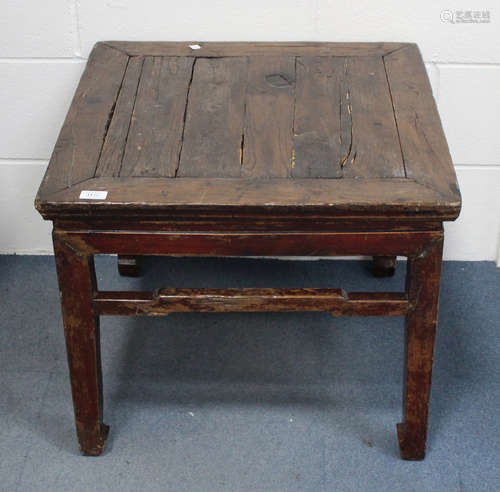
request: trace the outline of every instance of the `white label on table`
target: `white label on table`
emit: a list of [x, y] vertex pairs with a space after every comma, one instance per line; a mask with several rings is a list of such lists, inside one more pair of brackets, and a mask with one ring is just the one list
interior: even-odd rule
[[201, 49], [201, 46], [198, 44], [193, 44], [188, 46], [193, 50], [197, 50]]
[[108, 191], [83, 190], [82, 190], [79, 196], [80, 199], [99, 200], [105, 200], [107, 197]]

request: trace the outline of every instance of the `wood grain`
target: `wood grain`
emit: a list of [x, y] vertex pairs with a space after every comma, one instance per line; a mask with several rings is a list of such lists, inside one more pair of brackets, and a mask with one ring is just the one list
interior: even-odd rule
[[[107, 44], [132, 56], [178, 56], [201, 57], [244, 56], [348, 56], [380, 56], [402, 48], [406, 43], [338, 43], [316, 42], [207, 42], [195, 41], [173, 42], [141, 42], [119, 41], [106, 41]], [[201, 48], [195, 51], [189, 47], [197, 43]]]
[[84, 455], [100, 455], [104, 449], [109, 429], [103, 422], [102, 376], [101, 368], [99, 318], [92, 305], [92, 298], [97, 288], [93, 257], [78, 252], [62, 240], [56, 231], [53, 237], [60, 293], [68, 362], [75, 415], [75, 421], [80, 450]]
[[362, 220], [358, 217], [329, 217], [312, 214], [304, 214], [298, 211], [296, 215], [288, 214], [283, 215], [273, 214], [255, 214], [250, 212], [239, 214], [237, 222], [233, 216], [199, 212], [188, 214], [175, 214], [175, 217], [167, 217], [155, 216], [149, 217], [131, 215], [125, 220], [118, 216], [101, 217], [69, 218], [61, 217], [54, 222], [54, 226], [61, 230], [72, 231], [78, 231], [91, 229], [97, 231], [109, 230], [120, 231], [130, 230], [141, 231], [159, 231], [207, 232], [216, 230], [220, 232], [263, 232], [271, 230], [277, 232], [355, 232], [361, 230], [369, 232], [396, 232], [429, 231], [441, 230], [442, 222], [438, 219], [420, 220], [388, 217], [384, 216], [365, 216]]
[[267, 177], [289, 177], [291, 172], [292, 158], [292, 145], [295, 79], [295, 57], [253, 57], [249, 59], [246, 103], [244, 141], [241, 172], [242, 176], [258, 178]]
[[56, 143], [52, 156], [40, 189], [42, 195], [51, 193], [71, 186], [93, 176], [96, 168], [113, 110], [115, 101], [118, 94], [127, 65], [129, 57], [123, 53], [98, 42], [90, 55], [88, 62], [77, 89]]
[[166, 57], [146, 57], [144, 61], [143, 72], [136, 99], [121, 169], [120, 176], [147, 176], [174, 177], [177, 171], [182, 142], [185, 109], [191, 81], [194, 60], [190, 58]]
[[239, 177], [241, 173], [241, 161], [244, 138], [245, 100], [247, 73], [247, 58], [233, 57], [235, 58], [204, 58], [196, 59], [186, 113], [186, 119], [179, 167], [177, 177]]
[[301, 57], [296, 59], [296, 92], [293, 131], [293, 156], [291, 174], [293, 178], [338, 178], [342, 177], [342, 169], [340, 165], [341, 147], [340, 137], [341, 133], [340, 106], [341, 82], [344, 70], [344, 59], [335, 57], [318, 57]]
[[340, 289], [300, 289], [244, 288], [242, 289], [160, 289], [157, 294], [150, 292], [118, 292], [110, 291], [97, 293], [93, 300], [94, 308], [102, 315], [140, 315], [157, 316], [180, 312], [243, 312], [326, 311], [336, 316], [372, 316], [405, 315], [408, 308], [408, 302], [404, 293], [396, 292], [392, 293], [376, 292], [347, 293]]
[[442, 231], [368, 232], [304, 232], [300, 233], [290, 232], [266, 232], [258, 233], [230, 232], [195, 232], [107, 231], [94, 231], [90, 233], [79, 231], [61, 231], [65, 241], [76, 249], [88, 254], [155, 255], [222, 256], [313, 256], [370, 255], [376, 256], [409, 255], [421, 251], [427, 242], [440, 237]]
[[[460, 209], [460, 196], [424, 68], [415, 46], [401, 45], [383, 58], [364, 45], [351, 46], [358, 56], [322, 56], [340, 46], [295, 43], [233, 44], [210, 45], [217, 53], [228, 52], [228, 57], [148, 56], [127, 58], [118, 45], [99, 45], [89, 63], [52, 160], [35, 203], [44, 217], [110, 214], [157, 216], [193, 212], [232, 214], [247, 212], [295, 214], [297, 210], [330, 216], [377, 216], [454, 219]], [[78, 197], [82, 189], [109, 191], [106, 202], [86, 202]], [[317, 56], [289, 56], [295, 48]], [[244, 48], [261, 55], [232, 56]], [[160, 46], [178, 49], [182, 43]], [[89, 101], [88, 94], [105, 94]], [[75, 144], [74, 139], [85, 141], [85, 145]]]
[[132, 57], [129, 62], [125, 74], [122, 86], [118, 97], [111, 122], [107, 133], [102, 151], [95, 174], [96, 177], [104, 176], [111, 177], [119, 176], [131, 120], [140, 78], [144, 61], [143, 57]]
[[342, 78], [341, 111], [342, 140], [344, 144], [340, 161], [343, 177], [362, 178], [400, 178], [405, 177], [405, 173], [389, 90], [382, 57], [344, 58], [344, 74]]
[[398, 425], [398, 435], [402, 459], [419, 460], [424, 458], [426, 449], [427, 429], [435, 338], [438, 314], [438, 307], [442, 259], [443, 239], [442, 235], [428, 244], [421, 254], [410, 256], [407, 263], [407, 275], [406, 279], [409, 304], [409, 309], [406, 319], [405, 346], [405, 369], [404, 374], [405, 382], [403, 398], [404, 403], [403, 407], [404, 421]]
[[[410, 217], [416, 220], [427, 220], [431, 218], [452, 219], [456, 217], [459, 204], [436, 200], [436, 193], [431, 189], [407, 179], [372, 180], [368, 179], [283, 179], [276, 178], [260, 179], [179, 178], [173, 179], [143, 178], [97, 178], [53, 195], [37, 208], [47, 217], [67, 216], [132, 216], [136, 215], [161, 217], [166, 215], [204, 212], [234, 217], [246, 213], [290, 215], [312, 215], [362, 217], [384, 216], [389, 217]], [[108, 190], [107, 200], [87, 202], [78, 199], [81, 190], [90, 188], [96, 190]], [[143, 197], [147, 189], [147, 202]]]
[[406, 169], [407, 176], [416, 180], [421, 183], [434, 189], [441, 195], [442, 199], [460, 203], [460, 194], [454, 169], [433, 96], [432, 91], [420, 53], [416, 45], [409, 45], [403, 49], [384, 57], [400, 138]]

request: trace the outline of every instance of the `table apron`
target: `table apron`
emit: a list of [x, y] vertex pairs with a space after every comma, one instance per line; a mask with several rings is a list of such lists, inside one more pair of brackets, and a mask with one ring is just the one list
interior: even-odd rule
[[141, 255], [204, 256], [304, 256], [393, 255], [410, 256], [422, 254], [430, 243], [442, 240], [443, 231], [365, 232], [312, 232], [308, 233], [280, 232], [245, 233], [211, 232], [173, 232], [157, 231], [153, 232], [135, 231], [66, 231], [54, 229], [54, 240], [60, 240], [80, 255], [107, 254]]

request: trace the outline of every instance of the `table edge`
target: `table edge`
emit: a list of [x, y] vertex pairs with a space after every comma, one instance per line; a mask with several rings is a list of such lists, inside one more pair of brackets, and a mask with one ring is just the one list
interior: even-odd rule
[[[171, 41], [132, 41], [106, 40], [97, 42], [95, 46], [104, 45], [112, 48], [129, 56], [164, 56], [223, 57], [252, 55], [273, 56], [280, 54], [298, 55], [315, 54], [320, 54], [324, 56], [384, 56], [405, 47], [416, 45], [415, 43], [385, 41], [367, 42], [338, 42], [316, 41], [260, 41], [256, 42], [248, 41], [205, 41], [201, 40]], [[201, 47], [193, 50], [191, 46]]]
[[[310, 178], [300, 179], [272, 178], [259, 180], [243, 178], [92, 178], [65, 189], [46, 196], [38, 194], [34, 205], [45, 219], [51, 220], [63, 217], [130, 217], [134, 216], [161, 217], [190, 213], [212, 213], [234, 216], [244, 213], [290, 215], [337, 217], [347, 216], [364, 218], [368, 216], [405, 217], [444, 220], [455, 220], [461, 210], [461, 199], [459, 191], [452, 195], [444, 195], [441, 191], [408, 178], [394, 179], [332, 179]], [[82, 200], [77, 198], [82, 190], [108, 191], [110, 197], [105, 200]], [[287, 196], [287, 191], [294, 193], [289, 196], [303, 196], [303, 201], [273, 200], [273, 196]], [[148, 189], [148, 202], [136, 198], [137, 188]], [[370, 189], [376, 190], [368, 195]]]

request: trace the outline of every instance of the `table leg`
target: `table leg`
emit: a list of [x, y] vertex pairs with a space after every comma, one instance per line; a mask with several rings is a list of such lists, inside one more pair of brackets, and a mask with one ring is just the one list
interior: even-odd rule
[[372, 272], [375, 277], [386, 277], [393, 276], [395, 273], [397, 256], [374, 256], [373, 259]]
[[93, 256], [78, 252], [71, 246], [67, 244], [54, 233], [53, 237], [62, 307], [63, 318], [77, 434], [81, 453], [87, 455], [98, 455], [102, 453], [109, 429], [102, 421], [103, 409], [99, 330], [99, 317], [95, 313], [92, 306], [92, 297], [97, 288], [94, 267]]
[[398, 437], [402, 459], [415, 460], [422, 460], [425, 455], [429, 399], [430, 395], [434, 345], [438, 311], [438, 303], [442, 257], [442, 238], [429, 244], [421, 253], [408, 258], [407, 269], [407, 290], [409, 301], [409, 311], [406, 317], [406, 341], [404, 405], [404, 422], [398, 425]]
[[122, 276], [136, 277], [140, 276], [140, 269], [138, 257], [133, 255], [118, 255], [118, 262], [117, 260], [119, 274]]

